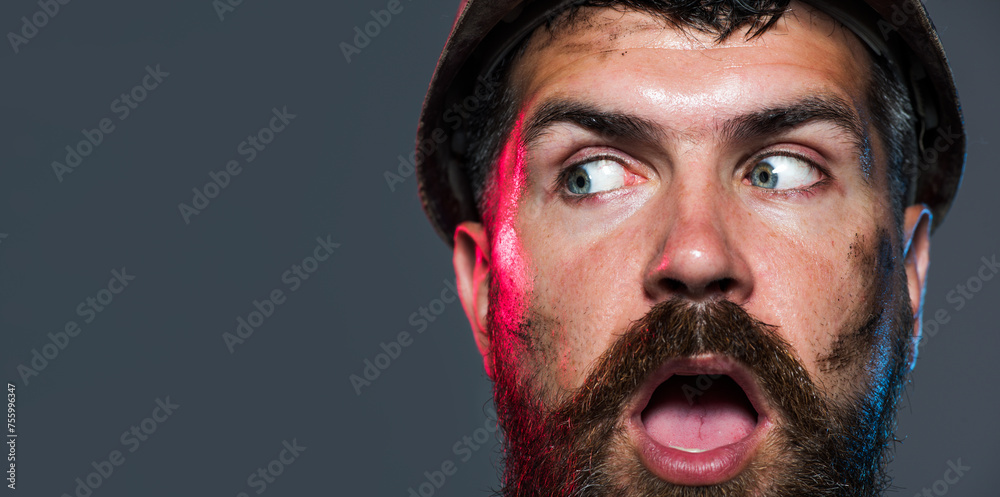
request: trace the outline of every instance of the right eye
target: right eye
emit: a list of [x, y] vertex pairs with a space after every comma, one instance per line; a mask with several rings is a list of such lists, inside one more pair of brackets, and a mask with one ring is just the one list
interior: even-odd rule
[[629, 173], [622, 165], [615, 161], [606, 159], [597, 159], [570, 167], [566, 172], [565, 187], [571, 194], [584, 196], [614, 190], [625, 186], [626, 180]]

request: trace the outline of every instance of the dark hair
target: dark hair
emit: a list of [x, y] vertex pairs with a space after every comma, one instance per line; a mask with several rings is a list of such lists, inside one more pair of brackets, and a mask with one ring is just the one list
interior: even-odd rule
[[[583, 0], [550, 17], [542, 27], [552, 33], [576, 27], [580, 7], [611, 7], [648, 13], [679, 29], [690, 29], [715, 36], [716, 42], [723, 42], [745, 26], [745, 39], [755, 38], [770, 29], [787, 9], [790, 0]], [[909, 187], [908, 174], [914, 170], [918, 156], [913, 107], [908, 88], [893, 69], [890, 61], [869, 51], [871, 60], [866, 95], [869, 117], [882, 141], [888, 159], [891, 200], [898, 231], [902, 230], [903, 209]], [[482, 110], [471, 117], [468, 123], [467, 170], [478, 210], [489, 233], [491, 221], [488, 217], [492, 211], [490, 189], [494, 183], [489, 177], [506, 137], [512, 129], [516, 115], [519, 97], [509, 83], [510, 70], [526, 50], [529, 36], [507, 55], [486, 78], [487, 84], [501, 90], [490, 93], [483, 103]]]

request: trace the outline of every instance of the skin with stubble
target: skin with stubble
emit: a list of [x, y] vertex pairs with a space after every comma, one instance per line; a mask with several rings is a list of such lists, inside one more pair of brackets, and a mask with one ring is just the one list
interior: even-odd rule
[[[645, 13], [588, 8], [564, 28], [537, 30], [510, 76], [520, 98], [517, 117], [492, 174], [485, 223], [465, 222], [457, 229], [454, 260], [462, 301], [495, 388], [496, 406], [505, 435], [504, 495], [879, 495], [886, 485], [884, 466], [899, 390], [914, 362], [924, 277], [928, 264], [930, 214], [924, 206], [909, 206], [899, 227], [890, 202], [885, 154], [867, 112], [868, 55], [858, 39], [826, 17], [795, 2], [772, 29], [748, 41], [739, 34], [719, 43], [710, 35], [678, 30]], [[658, 378], [664, 370], [709, 373], [721, 363], [727, 370], [698, 402], [724, 391], [748, 398], [756, 428], [744, 462], [716, 472], [676, 470], [648, 449], [647, 406], [695, 377]]]

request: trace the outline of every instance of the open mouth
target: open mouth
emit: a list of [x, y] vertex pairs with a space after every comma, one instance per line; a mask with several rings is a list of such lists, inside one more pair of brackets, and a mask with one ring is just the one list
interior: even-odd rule
[[699, 453], [737, 442], [750, 435], [758, 423], [759, 415], [739, 385], [727, 375], [673, 375], [657, 387], [641, 416], [644, 425], [651, 438], [659, 444], [685, 451]]
[[629, 430], [644, 464], [660, 478], [681, 485], [708, 485], [724, 482], [734, 477], [746, 467], [771, 425], [766, 404], [753, 377], [745, 367], [732, 359], [716, 356], [671, 360], [647, 380], [635, 399], [629, 424]]

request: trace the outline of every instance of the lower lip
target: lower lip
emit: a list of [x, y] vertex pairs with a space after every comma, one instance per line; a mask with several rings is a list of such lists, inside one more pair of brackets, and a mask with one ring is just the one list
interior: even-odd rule
[[634, 416], [628, 424], [628, 431], [637, 444], [639, 456], [644, 465], [659, 478], [675, 484], [689, 486], [702, 486], [718, 484], [730, 480], [743, 471], [756, 452], [771, 424], [767, 419], [762, 417], [751, 434], [738, 442], [699, 453], [687, 452], [662, 445], [650, 438], [639, 416]]

